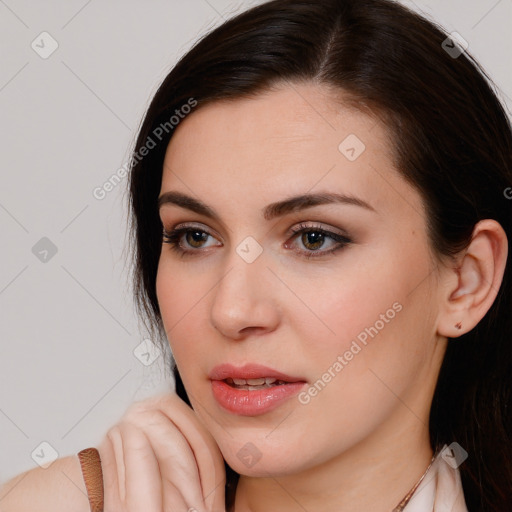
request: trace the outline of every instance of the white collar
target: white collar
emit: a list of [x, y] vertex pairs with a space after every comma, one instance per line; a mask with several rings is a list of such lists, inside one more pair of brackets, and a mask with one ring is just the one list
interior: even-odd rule
[[403, 512], [468, 512], [464, 497], [460, 474], [458, 467], [454, 459], [449, 456], [451, 450], [446, 444], [436, 457], [420, 484], [403, 510]]

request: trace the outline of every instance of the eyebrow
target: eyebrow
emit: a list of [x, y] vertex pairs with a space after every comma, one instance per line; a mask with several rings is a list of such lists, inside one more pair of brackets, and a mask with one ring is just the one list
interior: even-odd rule
[[[357, 197], [344, 194], [324, 192], [322, 193], [311, 193], [295, 196], [267, 205], [263, 210], [263, 216], [265, 220], [269, 221], [287, 214], [316, 206], [330, 204], [340, 204], [357, 206], [377, 213], [375, 209], [365, 201]], [[180, 192], [173, 191], [169, 191], [160, 195], [158, 199], [158, 208], [160, 209], [163, 205], [172, 204], [192, 211], [199, 214], [220, 222], [220, 217], [211, 207], [196, 199]]]

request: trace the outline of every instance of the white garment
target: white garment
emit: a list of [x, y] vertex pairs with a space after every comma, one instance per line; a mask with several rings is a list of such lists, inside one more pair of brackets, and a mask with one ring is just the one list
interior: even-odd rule
[[403, 510], [403, 512], [468, 512], [464, 497], [460, 474], [459, 470], [454, 459], [449, 457], [450, 449], [445, 445], [436, 457], [420, 484]]

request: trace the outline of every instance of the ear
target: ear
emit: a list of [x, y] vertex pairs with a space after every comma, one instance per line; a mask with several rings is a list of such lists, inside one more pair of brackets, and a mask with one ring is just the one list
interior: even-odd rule
[[506, 234], [501, 226], [496, 220], [486, 219], [477, 223], [474, 228], [470, 245], [456, 257], [456, 266], [443, 269], [441, 287], [440, 308], [438, 318], [437, 332], [442, 336], [454, 338], [466, 333], [473, 329], [485, 315], [492, 305], [498, 293], [503, 277], [506, 265], [508, 250], [508, 242]]

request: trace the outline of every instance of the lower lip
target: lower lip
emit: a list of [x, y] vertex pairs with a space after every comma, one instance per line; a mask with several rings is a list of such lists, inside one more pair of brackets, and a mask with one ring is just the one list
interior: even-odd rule
[[223, 381], [216, 380], [212, 380], [212, 388], [213, 394], [218, 403], [225, 409], [232, 413], [245, 416], [256, 416], [270, 411], [276, 408], [289, 398], [297, 394], [304, 386], [306, 382], [300, 382], [284, 384], [258, 390], [246, 390], [234, 388]]

